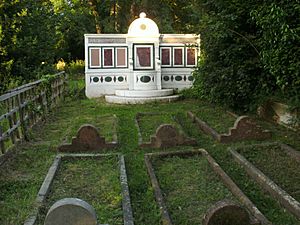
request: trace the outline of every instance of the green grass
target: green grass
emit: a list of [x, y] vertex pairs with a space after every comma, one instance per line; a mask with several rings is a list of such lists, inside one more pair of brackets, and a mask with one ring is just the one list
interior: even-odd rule
[[[212, 107], [205, 102], [193, 100], [187, 100], [170, 103], [138, 105], [115, 105], [106, 103], [102, 98], [93, 100], [77, 98], [68, 98], [57, 110], [47, 117], [46, 123], [38, 125], [31, 133], [31, 141], [17, 146], [18, 152], [5, 164], [0, 169], [0, 225], [18, 225], [23, 223], [32, 209], [36, 195], [55, 156], [57, 146], [64, 142], [66, 138], [74, 135], [79, 127], [73, 125], [80, 124], [81, 118], [87, 118], [94, 122], [99, 117], [106, 115], [116, 114], [119, 120], [117, 130], [120, 144], [118, 148], [106, 152], [119, 152], [124, 154], [128, 176], [128, 180], [135, 224], [142, 225], [160, 225], [160, 213], [154, 198], [153, 191], [144, 163], [144, 153], [153, 152], [160, 150], [146, 149], [139, 149], [137, 130], [135, 123], [135, 117], [138, 112], [165, 112], [170, 115], [175, 114], [177, 119], [181, 120], [184, 130], [188, 135], [197, 139], [199, 146], [205, 148], [216, 160], [258, 208], [276, 225], [296, 225], [300, 224], [292, 215], [285, 210], [267, 194], [251, 179], [247, 175], [244, 170], [235, 163], [227, 147], [240, 147], [245, 144], [260, 143], [256, 141], [248, 141], [231, 144], [220, 144], [214, 141], [211, 137], [200, 132], [197, 128], [186, 116], [186, 110], [198, 111], [203, 107]], [[274, 135], [270, 141], [282, 141], [300, 150], [300, 135], [285, 128], [264, 122], [258, 121], [265, 128], [271, 130]], [[189, 148], [182, 147], [175, 150], [184, 150]], [[270, 165], [274, 168], [278, 165]], [[186, 189], [182, 189], [183, 194]]]
[[155, 133], [158, 127], [163, 124], [171, 124], [178, 129], [180, 129], [177, 123], [173, 119], [171, 114], [164, 113], [158, 114], [144, 114], [139, 117], [139, 124], [141, 135], [144, 143], [150, 140], [150, 136], [153, 135], [155, 135]]
[[266, 175], [270, 178], [277, 184], [280, 186], [298, 201], [300, 201], [300, 163], [296, 160], [291, 157], [278, 145], [273, 145], [269, 146], [266, 146], [242, 148], [238, 149], [239, 154], [240, 153], [248, 160], [252, 163]]
[[207, 160], [202, 156], [192, 156], [187, 158], [173, 157], [153, 160], [154, 168], [155, 172], [160, 184], [161, 189], [162, 189], [169, 213], [174, 224], [183, 225], [194, 225], [202, 223], [202, 218], [211, 206], [218, 201], [225, 199], [236, 200], [232, 194], [223, 184], [219, 179], [218, 175], [213, 172]]
[[123, 217], [122, 210], [122, 200], [119, 176], [118, 156], [111, 156], [109, 157], [97, 158], [93, 159], [87, 158], [78, 158], [69, 160], [63, 159], [57, 175], [54, 180], [52, 187], [45, 204], [41, 211], [38, 224], [43, 225], [45, 216], [51, 206], [57, 201], [63, 198], [79, 198], [91, 204], [95, 210], [99, 221], [102, 223], [121, 225]]
[[37, 146], [32, 143], [27, 143], [22, 146], [22, 151], [13, 158], [8, 161], [1, 167], [0, 180], [0, 225], [7, 225], [22, 224], [31, 212], [33, 208], [33, 204], [40, 187], [49, 168], [54, 158], [53, 152], [49, 151], [49, 146], [43, 143]]
[[224, 133], [228, 133], [228, 129], [233, 126], [236, 119], [236, 118], [229, 114], [222, 108], [216, 106], [204, 105], [199, 110], [195, 111], [197, 117], [203, 121], [205, 122], [219, 133], [221, 134]]

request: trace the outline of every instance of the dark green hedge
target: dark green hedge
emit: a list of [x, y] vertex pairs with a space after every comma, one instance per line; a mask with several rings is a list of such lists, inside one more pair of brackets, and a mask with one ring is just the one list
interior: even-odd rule
[[196, 79], [194, 93], [198, 97], [205, 98], [213, 102], [220, 103], [241, 110], [249, 110], [253, 109], [267, 98], [277, 98], [296, 107], [300, 105], [300, 84], [299, 71], [300, 47], [299, 38], [300, 28], [299, 24], [300, 16], [300, 5], [298, 0], [290, 1], [266, 1], [252, 0], [248, 1], [238, 0], [233, 1], [211, 0], [202, 0], [197, 6], [201, 15], [198, 30], [201, 35], [201, 44], [202, 54], [199, 67], [195, 74]]

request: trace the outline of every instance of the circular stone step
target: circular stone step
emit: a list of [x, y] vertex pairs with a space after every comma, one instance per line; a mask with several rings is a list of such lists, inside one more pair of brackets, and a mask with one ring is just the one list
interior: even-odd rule
[[173, 89], [162, 89], [160, 90], [116, 90], [115, 93], [116, 96], [129, 97], [157, 97], [168, 96], [173, 94]]
[[151, 102], [169, 102], [176, 101], [179, 97], [179, 95], [166, 96], [156, 97], [126, 97], [111, 95], [106, 95], [105, 98], [106, 102], [110, 103], [123, 104], [143, 104]]

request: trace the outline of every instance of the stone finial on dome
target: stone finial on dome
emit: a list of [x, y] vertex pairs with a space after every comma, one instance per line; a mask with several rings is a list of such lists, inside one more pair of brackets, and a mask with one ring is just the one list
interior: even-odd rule
[[130, 25], [128, 31], [129, 38], [130, 37], [158, 37], [159, 35], [159, 30], [157, 24], [152, 20], [148, 18], [146, 18], [146, 13], [142, 12], [141, 12], [139, 16], [139, 18], [135, 19]]
[[146, 13], [142, 12], [139, 14], [140, 19], [141, 18], [146, 18]]

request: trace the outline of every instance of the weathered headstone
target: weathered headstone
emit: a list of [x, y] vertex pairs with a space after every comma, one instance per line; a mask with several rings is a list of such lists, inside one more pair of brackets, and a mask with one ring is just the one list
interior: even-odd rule
[[165, 124], [158, 127], [156, 131], [156, 140], [157, 146], [162, 147], [172, 147], [177, 145], [181, 140], [181, 138], [175, 127], [169, 124]]
[[245, 209], [234, 203], [228, 200], [222, 200], [213, 205], [208, 211], [205, 215], [203, 219], [203, 225], [250, 225], [251, 221], [248, 213]]
[[267, 130], [263, 130], [259, 125], [258, 126], [254, 120], [247, 116], [239, 116], [235, 122], [234, 127], [230, 128], [229, 130], [229, 134], [224, 134], [220, 135], [220, 142], [225, 143], [233, 141], [246, 140], [263, 140], [267, 139], [271, 137], [271, 132]]
[[173, 146], [184, 145], [196, 145], [197, 143], [195, 139], [193, 139], [186, 137], [178, 132], [178, 131], [173, 125], [169, 124], [161, 124], [157, 129], [155, 135], [154, 135], [150, 137], [150, 141], [149, 143], [145, 143], [139, 146], [142, 147], [162, 148], [175, 147]]
[[86, 202], [80, 199], [74, 198], [66, 198], [58, 201], [52, 205], [47, 214], [46, 217], [44, 225], [97, 225], [97, 219], [95, 211], [91, 205], [90, 205]]
[[77, 136], [72, 139], [72, 143], [70, 144], [65, 144], [58, 147], [58, 151], [63, 152], [77, 152], [92, 151], [96, 151], [100, 150], [104, 148], [111, 148], [116, 146], [116, 144], [112, 143], [106, 143], [104, 137], [100, 136], [98, 129], [94, 126], [89, 124], [86, 124], [81, 126], [77, 132]]
[[91, 149], [97, 148], [98, 145], [102, 145], [105, 144], [105, 140], [104, 138], [100, 136], [98, 129], [92, 125], [84, 125], [82, 126], [81, 126], [77, 133], [77, 139], [76, 137], [73, 141], [74, 144], [84, 144], [88, 145]]
[[247, 116], [241, 116], [237, 118], [235, 122], [233, 127], [229, 128], [229, 129], [228, 133], [226, 133], [220, 134], [211, 127], [204, 121], [203, 121], [192, 113], [193, 112], [189, 111], [187, 113], [188, 117], [192, 120], [192, 122], [196, 123], [201, 130], [205, 133], [212, 136], [214, 139], [222, 143], [228, 143], [236, 141], [249, 140], [264, 140], [270, 138], [271, 138], [272, 134], [269, 130], [265, 130], [254, 121], [254, 120]]

